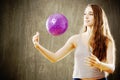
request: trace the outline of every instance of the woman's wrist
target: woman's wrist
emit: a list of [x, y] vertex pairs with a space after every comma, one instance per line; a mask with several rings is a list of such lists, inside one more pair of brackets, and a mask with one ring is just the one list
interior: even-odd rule
[[38, 42], [34, 42], [35, 49], [36, 48], [40, 47], [39, 46], [39, 43]]
[[99, 62], [99, 63], [98, 67], [101, 72], [102, 72], [102, 62]]

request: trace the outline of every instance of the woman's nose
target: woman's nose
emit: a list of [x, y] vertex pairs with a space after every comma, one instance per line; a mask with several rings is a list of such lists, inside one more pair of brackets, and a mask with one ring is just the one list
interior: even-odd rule
[[83, 16], [85, 17], [83, 18], [88, 19], [88, 15], [87, 14]]

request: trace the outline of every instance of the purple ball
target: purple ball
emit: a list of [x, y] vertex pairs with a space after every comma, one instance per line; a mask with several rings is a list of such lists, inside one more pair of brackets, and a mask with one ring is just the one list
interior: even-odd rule
[[56, 13], [57, 14], [50, 15], [47, 20], [46, 22], [46, 26], [47, 30], [51, 35], [56, 36], [63, 34], [67, 29], [68, 27], [68, 21], [66, 17], [62, 14]]

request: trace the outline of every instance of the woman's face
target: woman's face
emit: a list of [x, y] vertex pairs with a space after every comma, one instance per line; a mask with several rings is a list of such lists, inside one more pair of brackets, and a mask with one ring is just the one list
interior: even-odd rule
[[84, 12], [84, 25], [88, 27], [92, 27], [94, 24], [94, 16], [93, 11], [91, 7], [92, 6], [88, 6], [88, 8], [87, 6]]

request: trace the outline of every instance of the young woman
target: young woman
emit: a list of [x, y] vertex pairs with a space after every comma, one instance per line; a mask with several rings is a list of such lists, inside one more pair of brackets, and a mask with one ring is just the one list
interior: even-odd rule
[[101, 8], [97, 5], [89, 4], [86, 8], [84, 12], [84, 18], [83, 31], [79, 34], [74, 35], [70, 37], [63, 47], [58, 50], [58, 51], [54, 53], [48, 50], [39, 44], [39, 34], [37, 31], [36, 35], [34, 35], [32, 40], [35, 47], [39, 52], [49, 60], [52, 62], [56, 62], [62, 59], [72, 51], [75, 50], [74, 62], [73, 80], [107, 80], [105, 74], [105, 72], [109, 73], [113, 73], [115, 69], [115, 44], [110, 32], [106, 16], [102, 8]]

